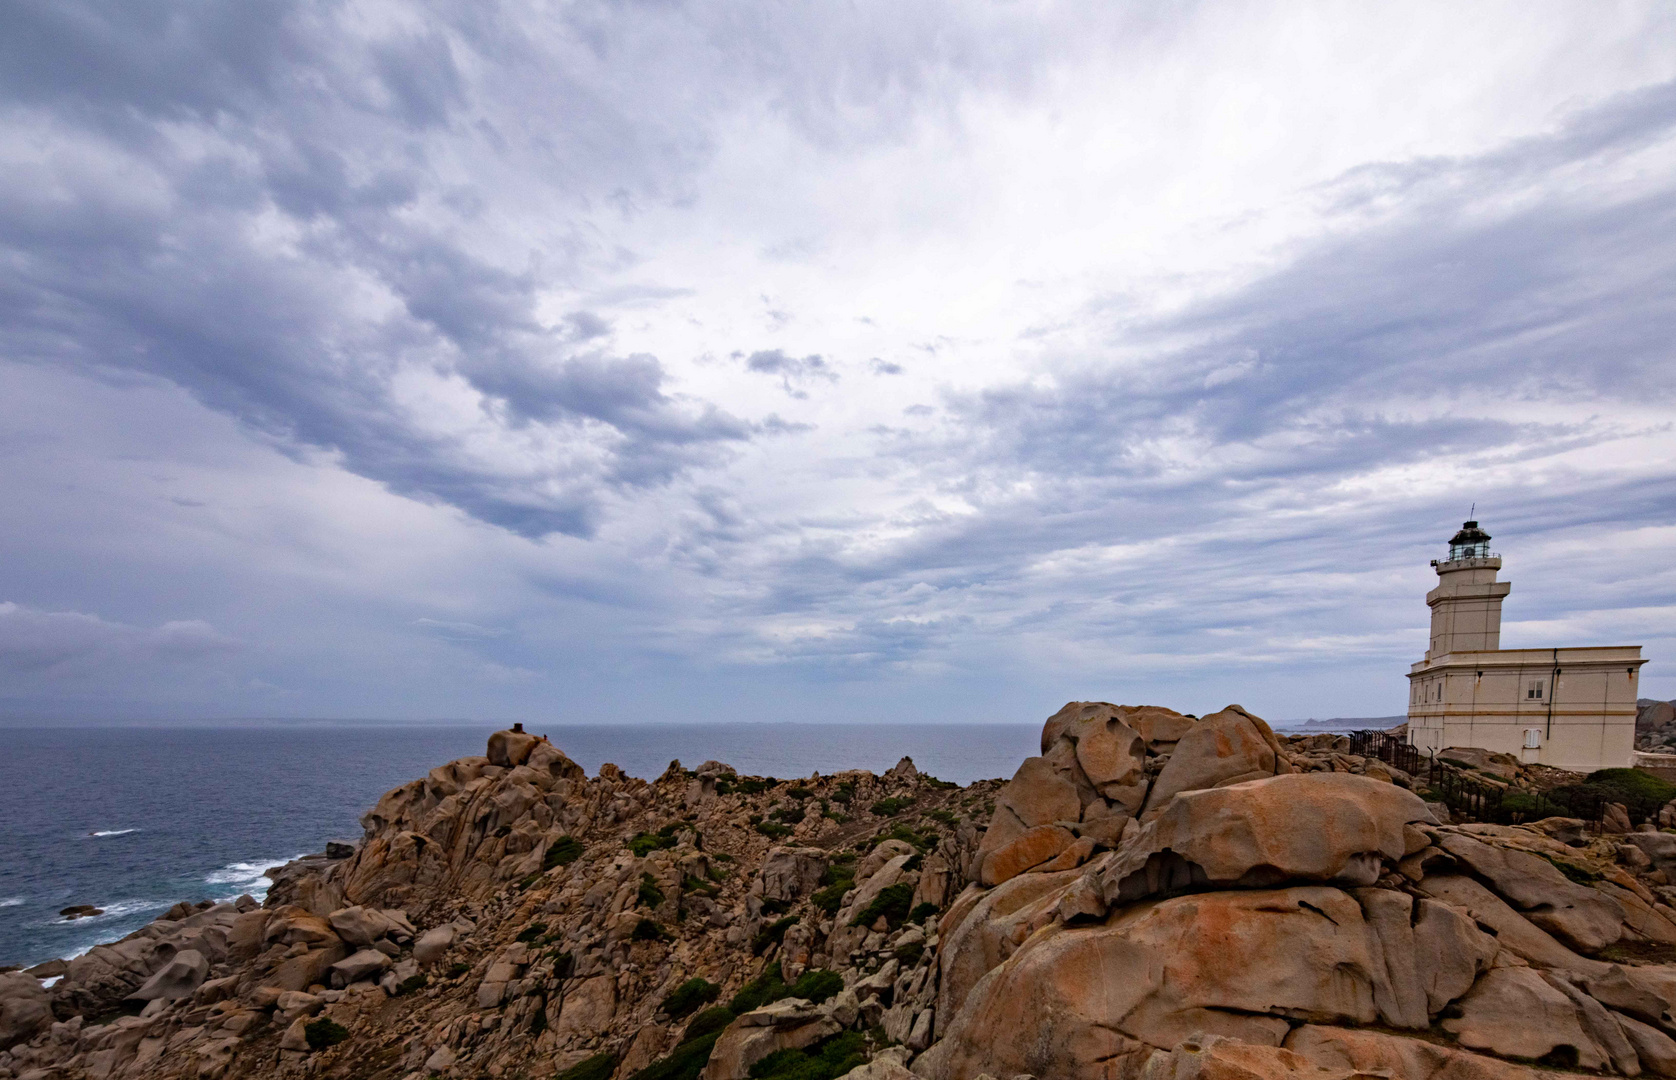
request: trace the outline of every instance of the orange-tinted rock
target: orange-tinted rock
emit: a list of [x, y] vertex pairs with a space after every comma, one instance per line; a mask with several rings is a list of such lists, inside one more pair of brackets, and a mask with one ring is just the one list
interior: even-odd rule
[[1225, 787], [1185, 792], [1122, 845], [1100, 874], [1106, 900], [1122, 903], [1203, 882], [1260, 887], [1296, 880], [1368, 885], [1377, 880], [1382, 862], [1402, 859], [1406, 848], [1405, 825], [1432, 819], [1421, 799], [1402, 788], [1350, 774], [1311, 773], [1280, 776]]
[[1069, 830], [1056, 825], [1041, 825], [1029, 829], [1005, 846], [983, 856], [980, 872], [980, 883], [987, 886], [997, 885], [1054, 858], [1072, 846], [1077, 839]]
[[1529, 968], [1497, 968], [1485, 974], [1458, 1005], [1461, 1016], [1442, 1021], [1442, 1027], [1451, 1032], [1462, 1046], [1506, 1056], [1536, 1059], [1566, 1047], [1575, 1054], [1578, 1065], [1596, 1070], [1610, 1064], [1605, 1050], [1583, 1029], [1577, 1010], [1566, 995], [1548, 984], [1538, 972]]
[[1270, 776], [1290, 771], [1279, 751], [1278, 741], [1266, 723], [1235, 705], [1201, 719], [1181, 738], [1168, 762], [1154, 783], [1145, 805], [1145, 817], [1155, 816], [1176, 795], [1184, 791], [1198, 790]]
[[950, 1026], [930, 1080], [956, 1080], [978, 1074], [1097, 1075], [1086, 1071], [1103, 1058], [1129, 1053], [1135, 1040], [1164, 1049], [1203, 1032], [1273, 1046], [1287, 1035], [1290, 1017], [1368, 1024], [1375, 1019], [1373, 962], [1368, 947], [1369, 932], [1356, 901], [1339, 890], [1320, 886], [1280, 890], [1204, 893], [1136, 905], [1112, 914], [1104, 924], [1084, 927], [1047, 926], [1028, 937], [1006, 961], [978, 981]]
[[489, 737], [487, 755], [491, 765], [509, 768], [523, 765], [541, 739], [522, 730], [509, 730], [496, 731]]
[[1306, 1024], [1291, 1032], [1283, 1045], [1320, 1065], [1331, 1068], [1352, 1069], [1365, 1074], [1390, 1076], [1395, 1080], [1542, 1080], [1554, 1074], [1416, 1039], [1370, 1031]]

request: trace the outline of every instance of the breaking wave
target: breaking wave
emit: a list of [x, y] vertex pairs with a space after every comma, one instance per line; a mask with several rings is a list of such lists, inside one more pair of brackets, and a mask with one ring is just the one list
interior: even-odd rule
[[242, 894], [248, 894], [259, 901], [264, 898], [271, 882], [265, 875], [266, 871], [282, 866], [302, 855], [295, 855], [288, 858], [261, 861], [235, 862], [209, 874], [204, 879], [207, 885], [232, 886], [234, 890], [219, 899], [233, 899]]
[[100, 909], [100, 915], [84, 916], [73, 919], [58, 917], [51, 921], [56, 924], [76, 923], [80, 924], [104, 921], [149, 911], [165, 909], [171, 906], [171, 902], [155, 900], [125, 900], [106, 904], [96, 903], [92, 906]]
[[124, 835], [138, 831], [137, 827], [124, 829], [95, 831], [90, 833], [89, 836], [95, 838], [118, 836]]

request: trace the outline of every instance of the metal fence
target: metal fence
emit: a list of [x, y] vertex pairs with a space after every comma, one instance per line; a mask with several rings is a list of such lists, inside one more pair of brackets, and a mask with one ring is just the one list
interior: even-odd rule
[[[1406, 773], [1451, 809], [1453, 815], [1476, 821], [1511, 825], [1553, 816], [1577, 818], [1599, 826], [1608, 800], [1598, 792], [1560, 788], [1541, 793], [1478, 779], [1464, 769], [1439, 759], [1434, 752], [1423, 753], [1405, 740], [1381, 731], [1358, 731], [1350, 734], [1351, 753], [1366, 757], [1374, 757]], [[1657, 805], [1650, 808], [1630, 807], [1633, 821], [1657, 813]]]

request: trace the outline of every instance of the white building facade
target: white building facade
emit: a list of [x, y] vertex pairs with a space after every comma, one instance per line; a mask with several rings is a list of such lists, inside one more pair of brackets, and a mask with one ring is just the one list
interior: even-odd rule
[[1432, 612], [1430, 645], [1424, 660], [1411, 666], [1408, 720], [1409, 742], [1424, 750], [1471, 746], [1511, 754], [1524, 761], [1584, 772], [1632, 764], [1639, 668], [1644, 664], [1640, 646], [1574, 647], [1504, 650], [1500, 648], [1501, 607], [1512, 586], [1496, 580], [1502, 559], [1489, 551], [1490, 535], [1469, 520], [1451, 540], [1448, 559], [1432, 562], [1440, 582], [1426, 597]]

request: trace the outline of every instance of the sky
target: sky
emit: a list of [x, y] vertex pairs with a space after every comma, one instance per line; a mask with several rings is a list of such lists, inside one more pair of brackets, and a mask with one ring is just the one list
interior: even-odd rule
[[1074, 699], [1160, 704], [1200, 714], [1234, 701], [1270, 719], [1397, 714], [1427, 639], [1430, 562], [1472, 511], [1505, 559], [1504, 647], [1642, 644], [1642, 696], [1676, 698], [1676, 15], [1667, 3], [707, 3], [13, 0], [0, 14], [0, 716], [31, 718], [307, 717], [585, 721], [1037, 721]]

